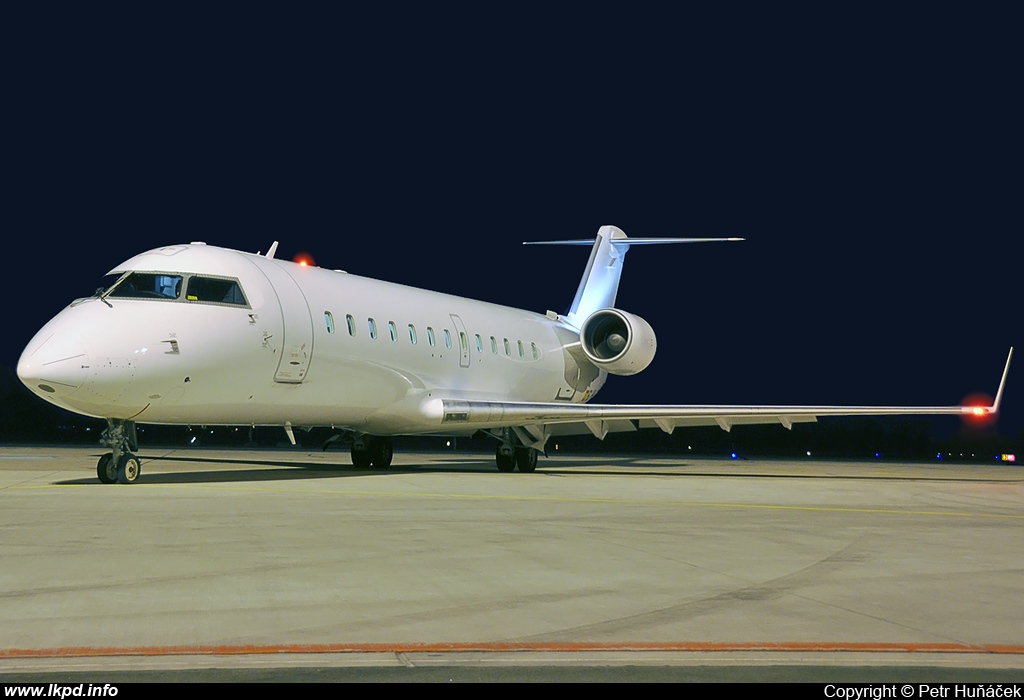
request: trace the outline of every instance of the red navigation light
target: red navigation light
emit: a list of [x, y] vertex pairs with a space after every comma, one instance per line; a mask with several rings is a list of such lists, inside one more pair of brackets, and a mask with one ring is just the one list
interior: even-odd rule
[[989, 412], [989, 408], [992, 406], [993, 400], [990, 396], [982, 393], [976, 393], [965, 397], [961, 404], [967, 407], [971, 407], [971, 413], [963, 415], [964, 421], [968, 424], [977, 427], [987, 426], [995, 421], [995, 415]]

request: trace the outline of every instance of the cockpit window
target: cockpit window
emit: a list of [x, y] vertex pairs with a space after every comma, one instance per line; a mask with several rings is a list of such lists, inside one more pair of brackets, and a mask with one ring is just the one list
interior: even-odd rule
[[188, 281], [186, 296], [187, 301], [194, 301], [247, 306], [247, 302], [237, 281], [230, 279], [225, 279], [197, 276], [191, 276]]
[[179, 298], [181, 290], [182, 276], [158, 273], [133, 272], [124, 277], [120, 282], [116, 284], [106, 296], [113, 298], [133, 298], [173, 300]]
[[128, 272], [107, 291], [100, 298], [149, 299], [219, 304], [248, 307], [248, 303], [237, 279], [211, 277], [199, 275], [154, 272]]

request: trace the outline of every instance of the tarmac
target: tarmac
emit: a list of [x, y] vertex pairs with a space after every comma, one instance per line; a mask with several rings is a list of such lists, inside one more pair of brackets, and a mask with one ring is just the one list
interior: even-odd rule
[[142, 475], [135, 485], [101, 485], [94, 472], [101, 448], [0, 447], [0, 682], [53, 679], [226, 680], [544, 680], [917, 680], [1019, 681], [1024, 667], [1024, 536], [1024, 468], [1001, 463], [981, 464], [744, 460], [587, 455], [543, 457], [535, 474], [497, 473], [491, 455], [459, 452], [398, 453], [390, 470], [356, 470], [342, 451], [141, 448]]

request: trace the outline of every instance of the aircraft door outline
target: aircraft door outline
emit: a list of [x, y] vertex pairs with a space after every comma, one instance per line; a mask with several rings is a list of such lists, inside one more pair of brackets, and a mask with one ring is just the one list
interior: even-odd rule
[[295, 384], [302, 383], [308, 373], [313, 351], [313, 324], [308, 302], [297, 282], [287, 270], [272, 262], [259, 266], [269, 280], [277, 296], [281, 308], [284, 335], [281, 356], [274, 378], [274, 382]]
[[457, 331], [460, 354], [460, 367], [467, 368], [471, 365], [470, 350], [470, 346], [469, 337], [462, 319], [457, 314], [449, 314]]

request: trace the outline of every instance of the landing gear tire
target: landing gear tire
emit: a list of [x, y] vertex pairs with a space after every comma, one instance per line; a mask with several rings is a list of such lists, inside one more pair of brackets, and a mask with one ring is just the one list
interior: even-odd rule
[[118, 462], [117, 469], [117, 482], [121, 484], [130, 484], [135, 483], [139, 477], [141, 472], [141, 463], [137, 456], [127, 453], [122, 455]]
[[516, 457], [515, 453], [509, 454], [502, 454], [502, 446], [499, 446], [496, 452], [495, 458], [497, 467], [500, 472], [508, 473], [514, 471], [516, 464]]
[[515, 451], [515, 463], [521, 473], [531, 473], [535, 471], [538, 459], [538, 451], [534, 449], [525, 447], [517, 447]]
[[113, 457], [112, 453], [107, 453], [99, 458], [97, 465], [97, 475], [100, 481], [105, 484], [112, 484], [117, 482], [117, 466], [113, 461]]
[[378, 437], [371, 442], [368, 451], [372, 466], [378, 469], [386, 469], [391, 465], [393, 458], [393, 444], [391, 438], [387, 437]]
[[352, 448], [351, 455], [353, 466], [359, 469], [368, 469], [371, 465], [371, 457], [369, 449], [358, 449]]

